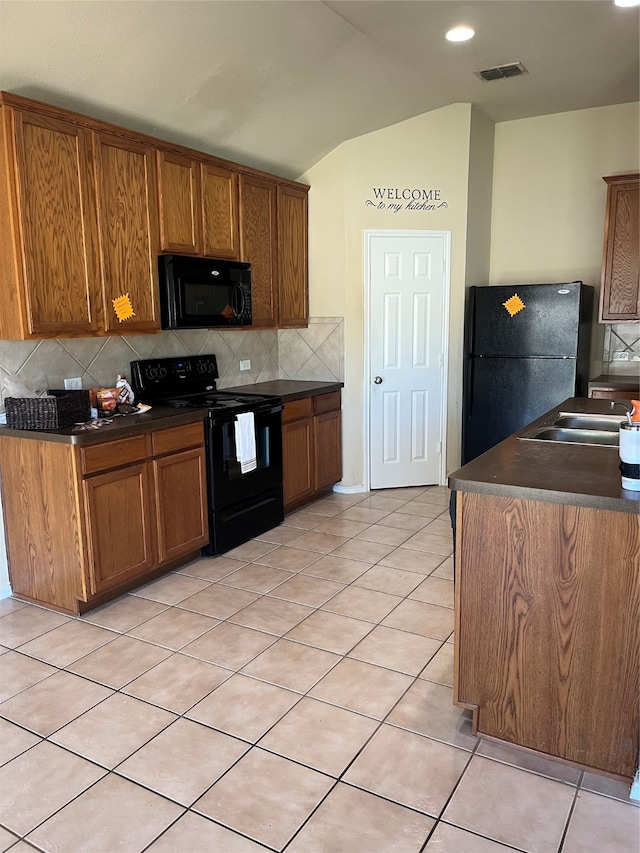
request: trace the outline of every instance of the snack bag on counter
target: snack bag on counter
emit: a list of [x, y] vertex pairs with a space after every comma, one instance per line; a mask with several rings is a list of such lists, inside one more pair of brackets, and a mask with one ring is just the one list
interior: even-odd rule
[[116, 383], [117, 395], [117, 404], [127, 403], [133, 405], [135, 396], [133, 391], [125, 376], [118, 374]]
[[111, 417], [116, 411], [116, 407], [118, 403], [118, 388], [96, 388], [96, 404], [98, 417]]

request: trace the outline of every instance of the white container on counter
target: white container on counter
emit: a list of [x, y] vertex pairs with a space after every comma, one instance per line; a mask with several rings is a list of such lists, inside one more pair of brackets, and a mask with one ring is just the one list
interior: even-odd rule
[[633, 421], [620, 423], [619, 440], [619, 450], [621, 462], [622, 488], [634, 491], [640, 491], [640, 421]]

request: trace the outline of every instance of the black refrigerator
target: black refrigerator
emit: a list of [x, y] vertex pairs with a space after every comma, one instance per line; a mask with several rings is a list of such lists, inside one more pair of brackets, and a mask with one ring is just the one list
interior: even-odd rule
[[468, 462], [540, 416], [569, 397], [587, 395], [590, 341], [594, 294], [592, 288], [578, 281], [567, 283], [469, 287], [466, 316], [462, 445], [462, 462]]

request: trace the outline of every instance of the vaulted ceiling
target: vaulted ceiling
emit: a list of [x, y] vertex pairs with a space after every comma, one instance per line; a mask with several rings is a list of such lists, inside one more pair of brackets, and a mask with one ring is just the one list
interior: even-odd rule
[[[639, 10], [614, 7], [612, 0], [263, 0], [58, 0], [1, 0], [0, 5], [0, 88], [79, 111], [189, 146], [295, 178], [344, 141], [454, 102], [472, 103], [497, 122], [546, 114], [639, 100]], [[529, 73], [519, 77], [483, 83], [474, 70], [520, 61]], [[469, 24], [477, 31], [474, 40], [459, 45], [445, 41], [444, 32], [458, 22]]]

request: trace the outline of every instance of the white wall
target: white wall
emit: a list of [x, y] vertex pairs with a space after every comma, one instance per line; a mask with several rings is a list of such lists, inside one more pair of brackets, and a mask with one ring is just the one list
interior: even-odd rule
[[[346, 142], [300, 178], [312, 186], [309, 203], [311, 313], [335, 315], [343, 311], [345, 319], [345, 387], [343, 397], [343, 485], [349, 487], [362, 486], [365, 475], [366, 453], [363, 445], [364, 407], [364, 272], [363, 237], [365, 229], [450, 230], [452, 235], [450, 329], [451, 348], [449, 369], [448, 446], [448, 470], [457, 465], [460, 444], [461, 348], [456, 344], [462, 337], [466, 262], [468, 179], [472, 108], [467, 104], [455, 104]], [[373, 187], [394, 188], [436, 188], [448, 206], [434, 210], [409, 210], [405, 205], [395, 213], [388, 203], [382, 209], [365, 203], [374, 199]]]
[[495, 125], [493, 121], [478, 110], [474, 108], [471, 115], [471, 130], [469, 160], [467, 238], [466, 255], [466, 285], [485, 285], [489, 283], [489, 273], [491, 238], [491, 218]]
[[[606, 186], [602, 176], [640, 172], [640, 104], [632, 103], [531, 118], [496, 125], [491, 240], [490, 284], [579, 280], [596, 288], [596, 306], [599, 295], [602, 258]], [[601, 373], [604, 329], [593, 317], [590, 377]]]
[[516, 281], [549, 282], [570, 278], [599, 287], [601, 269], [606, 188], [602, 176], [640, 171], [640, 104], [633, 103], [530, 118], [496, 125], [490, 275], [492, 285]]

